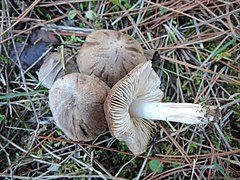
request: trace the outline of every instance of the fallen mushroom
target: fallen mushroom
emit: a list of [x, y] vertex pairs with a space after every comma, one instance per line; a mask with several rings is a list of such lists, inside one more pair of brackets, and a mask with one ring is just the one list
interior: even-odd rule
[[160, 120], [177, 122], [191, 124], [205, 124], [213, 120], [216, 107], [210, 106], [209, 107], [198, 104], [186, 103], [167, 103], [161, 102], [164, 93], [160, 89], [160, 79], [151, 66], [150, 60], [137, 66], [127, 75], [116, 84], [113, 87], [110, 91], [108, 96], [104, 104], [104, 109], [106, 117], [111, 134], [120, 140], [126, 141], [126, 143], [129, 148], [135, 155], [143, 153], [146, 149], [151, 139], [153, 133], [156, 127], [154, 121], [149, 120]]
[[128, 35], [117, 31], [109, 30], [98, 30], [88, 35], [86, 39], [77, 56], [77, 61], [79, 68], [80, 72], [88, 75], [93, 74], [100, 78], [105, 82], [111, 87], [116, 83], [122, 78], [136, 66], [141, 63], [146, 62], [146, 58], [143, 50], [136, 40]]
[[107, 124], [105, 118], [103, 106], [106, 97], [110, 88], [102, 81], [98, 78], [93, 75], [89, 76], [78, 73], [72, 73], [60, 78], [54, 83], [49, 92], [49, 103], [53, 118], [57, 126], [71, 139], [75, 141], [89, 141], [94, 139], [100, 134], [107, 128]]
[[[44, 58], [44, 61], [40, 68], [38, 75], [38, 78], [41, 84], [46, 87], [50, 89], [54, 82], [59, 78], [66, 74], [70, 74], [76, 72], [76, 73], [79, 72], [76, 61], [76, 59], [74, 56], [70, 57], [65, 57], [64, 60], [64, 64], [60, 60], [60, 56], [62, 55], [58, 52], [52, 52]], [[63, 65], [65, 68], [63, 71]]]

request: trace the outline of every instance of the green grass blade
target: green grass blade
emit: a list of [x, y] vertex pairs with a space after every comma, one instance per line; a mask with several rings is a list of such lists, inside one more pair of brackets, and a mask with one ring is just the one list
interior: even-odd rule
[[[12, 93], [1, 96], [0, 95], [0, 100], [7, 99], [9, 99], [23, 96], [27, 96], [27, 92], [22, 92], [18, 93]], [[44, 93], [49, 91], [47, 90], [37, 90], [33, 91], [29, 91], [29, 95], [33, 95], [37, 93]]]
[[236, 42], [240, 37], [240, 35], [230, 41], [228, 42], [220, 48], [214, 53], [212, 57], [216, 57], [215, 56], [223, 51], [225, 51], [228, 47]]

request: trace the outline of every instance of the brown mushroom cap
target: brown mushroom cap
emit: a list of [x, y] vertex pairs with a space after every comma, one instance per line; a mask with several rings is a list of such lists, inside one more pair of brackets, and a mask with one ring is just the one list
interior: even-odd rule
[[117, 31], [109, 30], [98, 30], [88, 35], [86, 39], [77, 56], [77, 61], [79, 68], [80, 72], [86, 74], [94, 74], [105, 82], [111, 87], [115, 84], [136, 66], [139, 64], [147, 61], [142, 48], [137, 41], [128, 35]]
[[45, 57], [42, 66], [41, 66], [38, 74], [38, 78], [42, 85], [48, 88], [52, 88], [51, 87], [56, 80], [66, 74], [74, 73], [75, 72], [79, 72], [76, 61], [76, 57], [65, 57], [64, 60], [65, 66], [65, 70], [63, 70], [63, 66], [60, 61], [60, 53], [58, 52], [52, 52]]
[[50, 108], [52, 112], [54, 121], [55, 121], [57, 126], [71, 139], [75, 141], [89, 141], [94, 139], [106, 129], [107, 125], [105, 118], [103, 106], [106, 97], [110, 88], [102, 81], [98, 78], [93, 75], [89, 76], [78, 73], [72, 73], [60, 78], [54, 83], [49, 92], [49, 102]]

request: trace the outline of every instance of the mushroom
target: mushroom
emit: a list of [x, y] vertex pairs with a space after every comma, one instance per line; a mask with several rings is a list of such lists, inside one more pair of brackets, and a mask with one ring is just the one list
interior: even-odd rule
[[[76, 61], [76, 57], [73, 56], [69, 57], [66, 56], [64, 59], [64, 65], [60, 60], [60, 56], [62, 55], [58, 52], [53, 52], [49, 54], [44, 58], [44, 61], [40, 68], [38, 75], [38, 78], [41, 84], [46, 87], [50, 89], [54, 82], [59, 78], [66, 74], [74, 73], [75, 72], [79, 72]], [[63, 67], [65, 67], [65, 68], [63, 71]]]
[[53, 118], [57, 126], [71, 139], [75, 141], [91, 141], [104, 131], [107, 127], [104, 112], [104, 108], [103, 104], [110, 89], [105, 83], [98, 78], [93, 75], [89, 76], [78, 73], [73, 73], [64, 76], [55, 81], [49, 92], [49, 103]]
[[191, 124], [204, 124], [214, 120], [215, 107], [211, 106], [209, 107], [198, 104], [186, 103], [169, 103], [161, 102], [164, 95], [160, 88], [160, 79], [152, 67], [150, 61], [137, 66], [128, 74], [116, 84], [114, 85], [106, 99], [104, 105], [104, 109], [107, 121], [111, 134], [120, 140], [126, 141], [126, 143], [129, 148], [135, 155], [143, 153], [146, 149], [151, 139], [152, 134], [155, 130], [156, 126], [153, 120], [157, 120], [170, 121]]
[[147, 61], [143, 50], [137, 41], [133, 38], [126, 34], [117, 31], [109, 30], [98, 30], [88, 35], [86, 39], [77, 56], [77, 61], [79, 68], [80, 72], [88, 75], [93, 74], [95, 75], [105, 82], [111, 87], [116, 83], [135, 67], [139, 64]]

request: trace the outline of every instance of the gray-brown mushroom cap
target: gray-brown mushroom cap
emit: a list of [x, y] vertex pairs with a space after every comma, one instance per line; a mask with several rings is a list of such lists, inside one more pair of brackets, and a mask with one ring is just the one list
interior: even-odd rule
[[112, 88], [109, 93], [104, 104], [104, 109], [108, 126], [112, 135], [116, 137], [117, 139], [125, 141], [128, 147], [135, 155], [143, 153], [146, 149], [152, 137], [152, 134], [155, 130], [156, 126], [154, 122], [146, 120], [142, 118], [131, 117], [129, 110], [131, 103], [138, 101], [153, 102], [161, 101], [163, 97], [163, 92], [159, 89], [160, 83], [160, 79], [151, 66], [151, 62], [147, 62], [141, 64], [136, 67], [128, 74], [116, 84]]
[[98, 30], [88, 35], [86, 39], [77, 56], [77, 61], [79, 68], [80, 72], [86, 74], [94, 74], [105, 82], [111, 87], [115, 84], [129, 72], [135, 67], [139, 64], [147, 61], [142, 48], [136, 40], [128, 35], [117, 31], [109, 30]]
[[76, 57], [72, 56], [71, 57], [67, 56], [64, 59], [64, 64], [65, 68], [63, 71], [63, 62], [60, 62], [60, 55], [62, 55], [58, 52], [53, 52], [49, 54], [44, 58], [44, 61], [40, 68], [38, 75], [38, 78], [42, 85], [50, 89], [54, 82], [59, 78], [67, 74], [75, 73], [79, 72], [78, 67], [76, 61]]
[[98, 78], [93, 75], [89, 76], [78, 73], [72, 73], [60, 78], [54, 83], [49, 92], [49, 102], [50, 108], [52, 112], [54, 121], [55, 121], [57, 126], [71, 139], [75, 141], [89, 141], [94, 139], [106, 129], [107, 125], [105, 118], [104, 112], [104, 108], [103, 104], [110, 88], [102, 81]]

